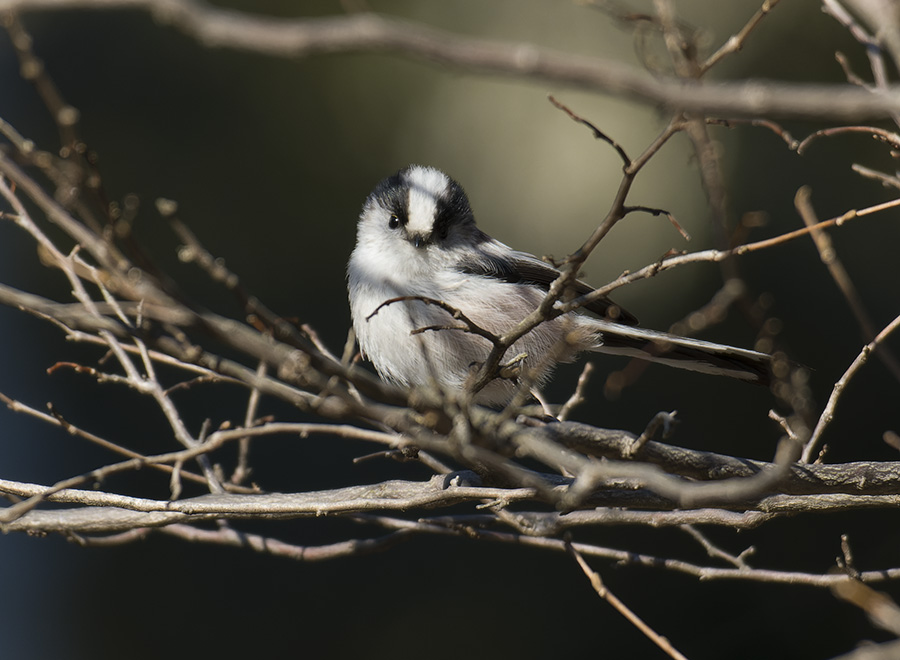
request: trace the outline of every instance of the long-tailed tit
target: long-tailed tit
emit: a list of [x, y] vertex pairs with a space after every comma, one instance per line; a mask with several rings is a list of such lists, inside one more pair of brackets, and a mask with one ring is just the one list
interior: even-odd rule
[[[379, 183], [365, 202], [358, 225], [357, 242], [348, 265], [349, 295], [352, 321], [361, 350], [384, 379], [408, 387], [436, 382], [452, 389], [463, 389], [475, 366], [483, 362], [493, 347], [486, 338], [458, 329], [437, 329], [416, 333], [417, 328], [462, 326], [447, 310], [421, 300], [406, 300], [384, 305], [388, 300], [409, 296], [440, 301], [462, 313], [480, 327], [501, 336], [536, 309], [560, 271], [530, 254], [514, 250], [478, 229], [466, 195], [458, 183], [435, 168], [412, 165]], [[507, 357], [526, 354], [522, 367], [539, 387], [559, 362], [571, 361], [583, 350], [630, 356], [710, 374], [720, 374], [763, 384], [768, 381], [771, 358], [766, 354], [633, 327], [637, 319], [603, 297], [584, 307], [602, 319], [572, 312], [542, 323], [511, 345]], [[498, 377], [475, 396], [478, 402], [495, 405], [510, 400], [517, 384]], [[593, 289], [579, 280], [574, 286], [574, 293], [581, 296]]]

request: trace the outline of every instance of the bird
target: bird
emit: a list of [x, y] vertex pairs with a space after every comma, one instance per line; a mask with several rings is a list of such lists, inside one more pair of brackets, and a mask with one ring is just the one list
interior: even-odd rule
[[[478, 229], [468, 196], [459, 183], [437, 168], [412, 164], [379, 182], [366, 199], [359, 217], [356, 243], [346, 268], [352, 325], [363, 357], [372, 363], [382, 380], [407, 388], [436, 385], [447, 391], [466, 392], [474, 373], [494, 348], [490, 338], [477, 334], [462, 319], [498, 337], [514, 327], [538, 307], [561, 271], [530, 253], [515, 250]], [[763, 353], [636, 327], [638, 319], [607, 298], [597, 298], [582, 308], [595, 316], [575, 310], [543, 322], [513, 343], [506, 355], [520, 357], [517, 374], [529, 373], [528, 385], [539, 390], [559, 363], [573, 361], [581, 352], [596, 352], [629, 356], [709, 374], [729, 376], [761, 385], [769, 384], [772, 357]], [[500, 407], [511, 400], [519, 387], [515, 378], [495, 378], [472, 396], [475, 403]], [[592, 292], [593, 288], [578, 279], [571, 287], [570, 297]]]

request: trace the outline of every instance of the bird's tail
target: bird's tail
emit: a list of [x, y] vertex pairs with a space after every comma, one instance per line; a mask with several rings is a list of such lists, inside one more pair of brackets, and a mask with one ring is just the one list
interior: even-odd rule
[[772, 375], [772, 356], [752, 350], [743, 349], [636, 327], [628, 327], [598, 319], [590, 319], [598, 335], [598, 342], [592, 350], [609, 354], [627, 356], [689, 370], [715, 375], [723, 375], [766, 386], [770, 384]]

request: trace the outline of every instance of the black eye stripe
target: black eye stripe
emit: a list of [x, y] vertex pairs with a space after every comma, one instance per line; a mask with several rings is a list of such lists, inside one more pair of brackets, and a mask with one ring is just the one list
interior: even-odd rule
[[437, 205], [433, 231], [440, 238], [446, 238], [451, 224], [460, 223], [472, 219], [472, 213], [467, 196], [459, 184], [451, 180], [444, 195], [440, 196], [436, 201]]
[[408, 215], [409, 192], [401, 177], [397, 174], [382, 181], [371, 194], [367, 201], [367, 205], [379, 207], [388, 211], [390, 215], [388, 225], [392, 230], [407, 223]]

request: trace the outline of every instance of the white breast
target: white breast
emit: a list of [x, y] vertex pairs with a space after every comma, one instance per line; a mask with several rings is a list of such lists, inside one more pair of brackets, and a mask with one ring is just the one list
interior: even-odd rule
[[[475, 323], [496, 334], [502, 334], [517, 325], [542, 300], [543, 292], [533, 287], [459, 273], [452, 270], [440, 270], [430, 279], [422, 276], [415, 259], [398, 259], [389, 264], [370, 251], [372, 244], [365, 248], [356, 247], [348, 266], [351, 312], [354, 327], [361, 349], [383, 378], [404, 386], [426, 385], [433, 382], [452, 389], [462, 389], [473, 368], [486, 359], [492, 347], [488, 340], [461, 330], [434, 330], [412, 335], [413, 330], [431, 326], [461, 327], [463, 323], [438, 307], [418, 301], [399, 302], [383, 307], [372, 317], [373, 312], [387, 300], [404, 296], [417, 296], [440, 300], [461, 311]], [[543, 324], [517, 342], [506, 354], [506, 361], [520, 353], [528, 353], [524, 367], [537, 369], [538, 384], [547, 376], [556, 362], [568, 360], [585, 346], [566, 346], [565, 337], [575, 318], [564, 318]], [[477, 398], [480, 403], [497, 404], [507, 401], [516, 389], [512, 382], [498, 380], [489, 385]]]

